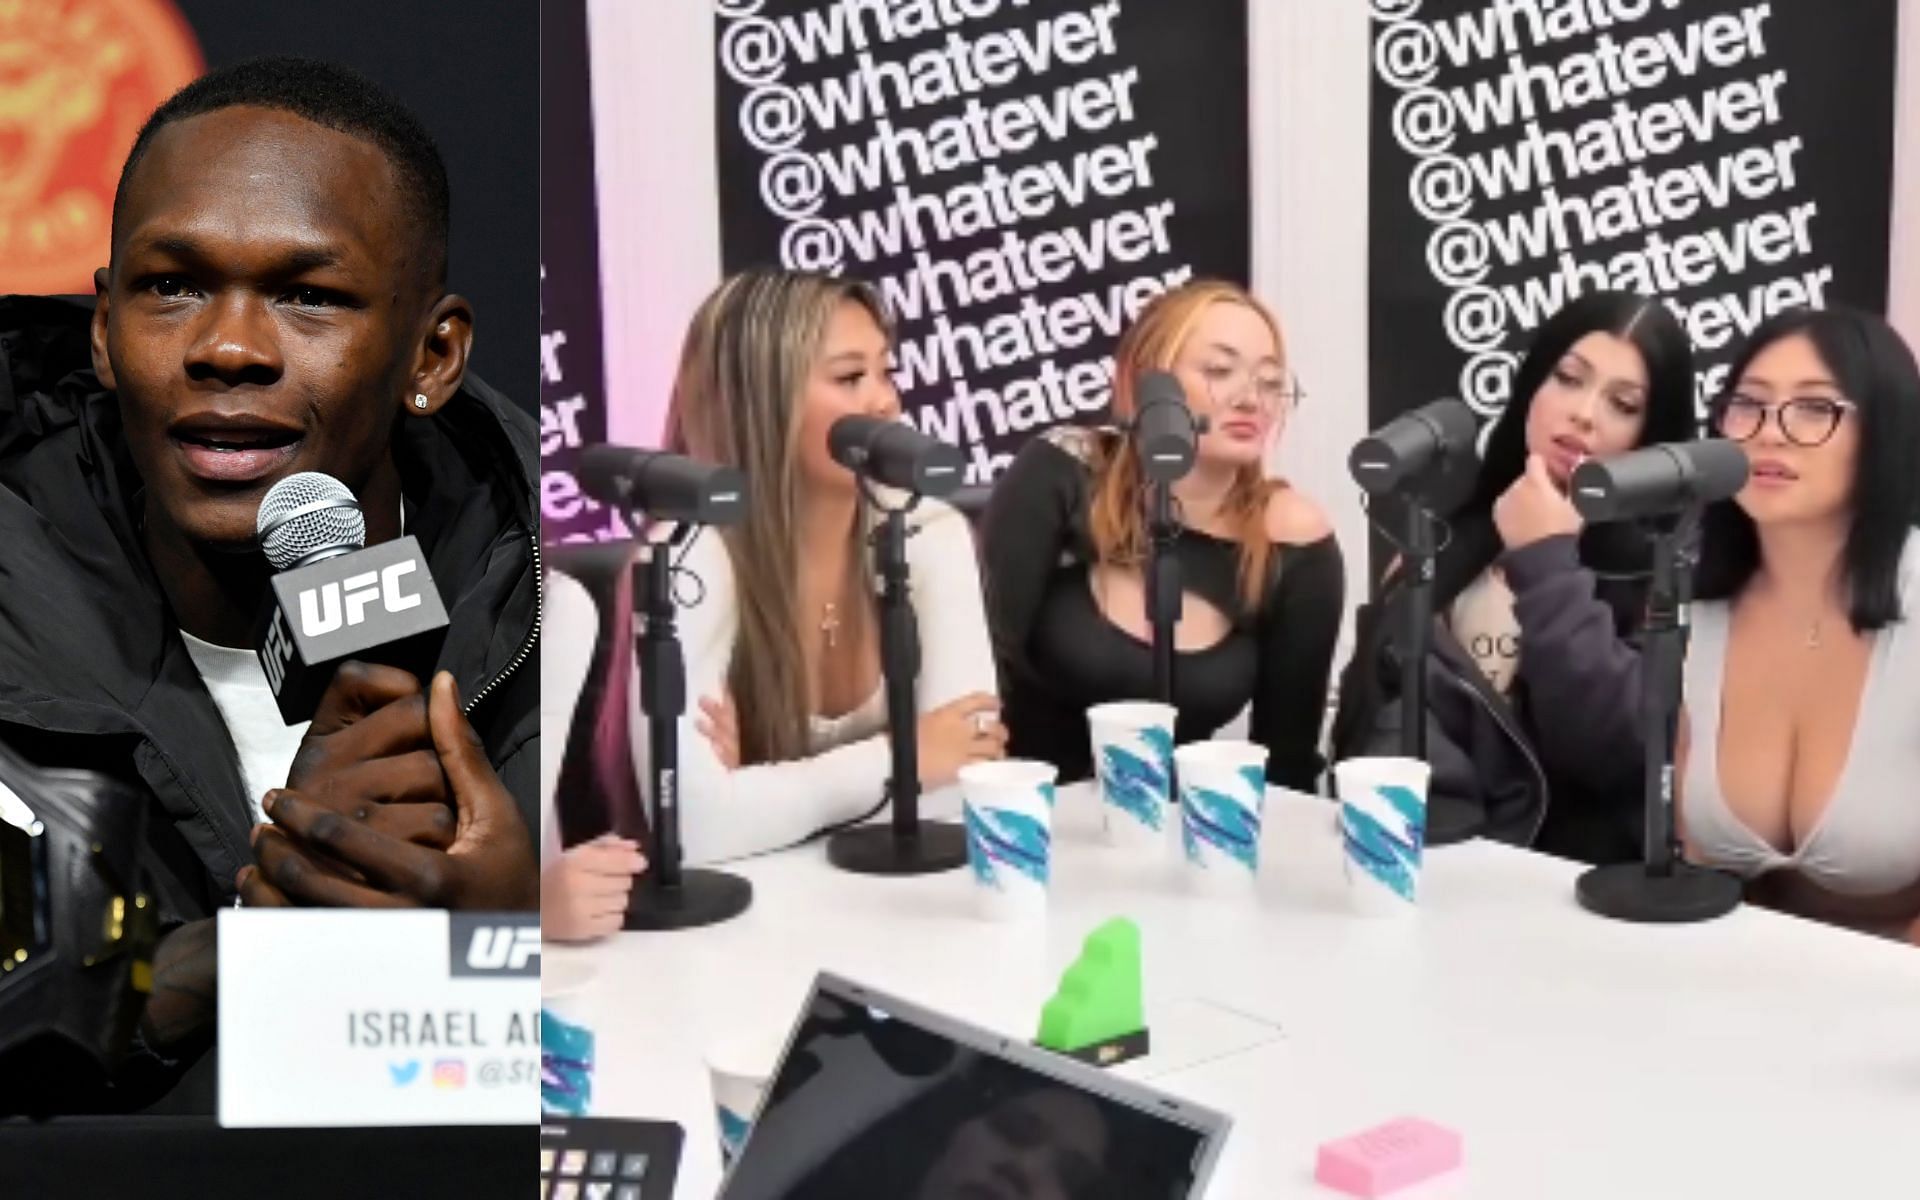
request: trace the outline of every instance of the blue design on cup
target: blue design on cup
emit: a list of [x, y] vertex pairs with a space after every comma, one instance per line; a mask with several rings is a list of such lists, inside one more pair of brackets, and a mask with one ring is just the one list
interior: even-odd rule
[[723, 1167], [730, 1166], [739, 1153], [751, 1126], [750, 1119], [743, 1117], [722, 1105], [716, 1105], [721, 1154]]
[[1172, 746], [1172, 735], [1156, 728], [1137, 731], [1155, 755], [1155, 761], [1150, 762], [1122, 746], [1110, 743], [1100, 748], [1100, 784], [1107, 801], [1150, 829], [1157, 831], [1163, 827], [1163, 813], [1170, 786]]
[[1417, 873], [1423, 849], [1425, 808], [1416, 792], [1396, 785], [1378, 785], [1371, 790], [1388, 804], [1397, 820], [1391, 827], [1373, 814], [1350, 802], [1345, 808], [1341, 828], [1348, 858], [1355, 864], [1405, 900], [1414, 902]]
[[592, 1031], [556, 1016], [552, 1011], [543, 1009], [540, 1018], [541, 1069], [541, 1095], [543, 1112], [556, 1115], [585, 1116], [591, 1100], [591, 1078], [594, 1066], [594, 1035]]
[[[1050, 832], [1044, 823], [1024, 813], [1002, 808], [985, 808], [969, 803], [964, 806], [964, 821], [967, 833], [969, 862], [979, 883], [999, 889], [1003, 887], [999, 872], [1002, 865], [1044, 886], [1050, 876]], [[1052, 786], [1045, 787], [1051, 801]]]
[[1191, 862], [1204, 863], [1199, 845], [1204, 842], [1250, 870], [1256, 869], [1261, 820], [1259, 813], [1242, 798], [1196, 786], [1182, 789], [1183, 831], [1187, 856]]
[[1173, 761], [1174, 745], [1174, 737], [1171, 729], [1164, 729], [1157, 726], [1148, 726], [1137, 731], [1139, 736], [1153, 752], [1163, 771], [1167, 770]]

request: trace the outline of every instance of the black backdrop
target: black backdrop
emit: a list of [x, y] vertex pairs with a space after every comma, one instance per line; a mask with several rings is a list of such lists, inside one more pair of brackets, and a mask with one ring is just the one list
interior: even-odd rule
[[[720, 0], [716, 5], [716, 114], [723, 270], [769, 265], [855, 274], [881, 285], [898, 323], [896, 375], [906, 412], [920, 429], [969, 452], [969, 483], [990, 482], [1026, 438], [1055, 423], [1096, 421], [1106, 414], [1108, 358], [1121, 327], [1151, 293], [1188, 275], [1248, 280], [1250, 242], [1247, 17], [1243, 3], [1115, 4], [1108, 0], [983, 0], [949, 23], [947, 6], [851, 6], [819, 0]], [[1006, 193], [1027, 196], [988, 208], [976, 187], [993, 175], [1026, 175]], [[1038, 110], [1022, 135], [1001, 124], [1028, 104]], [[1005, 238], [1025, 239], [1031, 255], [1001, 250]], [[970, 64], [942, 66], [938, 58], [970, 50]], [[1137, 236], [1149, 220], [1158, 230], [1149, 245]], [[958, 123], [977, 107], [964, 137]]]
[[549, 543], [619, 539], [630, 535], [620, 518], [582, 496], [573, 469], [579, 448], [607, 440], [607, 415], [605, 399], [591, 90], [586, 0], [548, 0], [543, 4], [540, 53], [544, 83], [541, 99], [541, 311], [542, 539]]
[[[1676, 287], [1614, 281], [1614, 285], [1654, 293], [1679, 307], [1696, 348], [1700, 398], [1707, 399], [1747, 328], [1772, 309], [1808, 299], [1883, 311], [1886, 304], [1897, 22], [1895, 0], [1859, 0], [1831, 5], [1694, 0], [1683, 7], [1619, 0], [1605, 7], [1644, 13], [1544, 43], [1524, 18], [1506, 28], [1491, 16], [1516, 7], [1483, 0], [1375, 0], [1370, 241], [1371, 425], [1441, 396], [1460, 395], [1490, 418], [1504, 406], [1508, 366], [1526, 346], [1531, 328], [1557, 303], [1512, 303], [1514, 295], [1561, 295], [1528, 288], [1561, 277], [1569, 260], [1594, 269], [1658, 236], [1668, 242], [1706, 232], [1737, 240], [1740, 222], [1808, 206], [1806, 247], [1783, 256], [1750, 256]], [[1525, 145], [1530, 122], [1549, 132], [1572, 131], [1623, 110], [1632, 115], [1676, 101], [1704, 107], [1711, 92], [1776, 77], [1777, 119], [1711, 125], [1704, 138], [1687, 126], [1671, 151], [1595, 157], [1583, 171], [1570, 171], [1557, 151], [1523, 183], [1510, 174], [1489, 191], [1490, 162]], [[1590, 237], [1577, 219], [1568, 219], [1566, 244], [1522, 246], [1515, 262], [1501, 256], [1501, 236], [1514, 245], [1513, 221], [1533, 214], [1551, 192], [1581, 202], [1644, 175], [1699, 169], [1717, 180], [1723, 163], [1742, 152], [1769, 153], [1785, 139], [1796, 139], [1786, 173], [1764, 171], [1768, 187], [1719, 202], [1705, 189], [1689, 214], [1645, 219]], [[1666, 38], [1675, 54], [1699, 48], [1687, 40], [1709, 21], [1758, 30], [1758, 42], [1732, 62], [1703, 53], [1653, 86], [1567, 93], [1559, 104], [1539, 81], [1525, 89], [1531, 100], [1476, 128], [1462, 101], [1518, 70], [1559, 70], [1575, 56], [1604, 54], [1637, 39]], [[1450, 330], [1449, 305], [1489, 304], [1499, 331], [1464, 342]], [[1463, 194], [1425, 188], [1426, 172], [1471, 162]], [[1740, 307], [1731, 320], [1687, 321], [1685, 310], [1730, 296]], [[1817, 296], [1789, 286], [1768, 297], [1768, 283], [1830, 271]], [[1592, 290], [1597, 276], [1589, 271], [1566, 294]], [[1478, 360], [1489, 366], [1484, 376], [1467, 369]]]
[[438, 142], [449, 171], [452, 202], [450, 286], [471, 301], [477, 314], [473, 371], [532, 412], [535, 406], [538, 323], [538, 107], [539, 103], [538, 0], [174, 0], [193, 27], [209, 69], [266, 54], [295, 54], [334, 61], [358, 70], [389, 90], [421, 118]]

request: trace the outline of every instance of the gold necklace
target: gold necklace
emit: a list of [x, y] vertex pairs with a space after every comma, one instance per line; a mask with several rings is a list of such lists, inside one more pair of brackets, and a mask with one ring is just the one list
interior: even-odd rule
[[1809, 649], [1819, 649], [1822, 644], [1822, 633], [1824, 616], [1813, 618], [1809, 626], [1805, 646]]
[[828, 600], [823, 607], [823, 615], [819, 625], [819, 630], [824, 636], [829, 649], [837, 648], [837, 638], [840, 627], [836, 603]]

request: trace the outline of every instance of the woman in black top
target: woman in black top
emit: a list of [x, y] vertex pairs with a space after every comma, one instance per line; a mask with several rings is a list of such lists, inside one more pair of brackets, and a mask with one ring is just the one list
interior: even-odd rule
[[[1172, 488], [1183, 530], [1173, 544], [1186, 590], [1176, 634], [1176, 741], [1205, 740], [1251, 704], [1249, 737], [1268, 747], [1271, 782], [1311, 790], [1324, 766], [1318, 751], [1332, 655], [1342, 616], [1345, 574], [1338, 545], [1320, 508], [1285, 483], [1265, 478], [1264, 461], [1296, 401], [1277, 321], [1251, 294], [1228, 282], [1200, 281], [1164, 294], [1145, 308], [1116, 348], [1113, 414], [1123, 420], [1133, 416], [1133, 384], [1142, 370], [1169, 370], [1178, 378], [1194, 412], [1210, 418], [1191, 473]], [[1143, 583], [1146, 542], [1143, 483], [1126, 437], [1115, 430], [1061, 428], [1026, 444], [995, 488], [985, 527], [986, 586], [1011, 755], [1054, 762], [1067, 780], [1092, 774], [1088, 706], [1153, 696], [1153, 671]]]
[[[1691, 350], [1683, 329], [1660, 301], [1618, 291], [1599, 291], [1573, 300], [1542, 324], [1515, 373], [1511, 400], [1492, 429], [1466, 498], [1450, 515], [1434, 581], [1435, 624], [1427, 660], [1428, 842], [1436, 844], [1483, 836], [1589, 862], [1626, 861], [1640, 856], [1642, 816], [1637, 637], [1646, 601], [1650, 561], [1645, 535], [1631, 523], [1585, 527], [1566, 493], [1573, 470], [1587, 457], [1608, 458], [1651, 443], [1689, 440], [1695, 427]], [[1398, 580], [1390, 574], [1385, 595], [1358, 615], [1356, 653], [1342, 679], [1332, 741], [1337, 756], [1399, 752]]]

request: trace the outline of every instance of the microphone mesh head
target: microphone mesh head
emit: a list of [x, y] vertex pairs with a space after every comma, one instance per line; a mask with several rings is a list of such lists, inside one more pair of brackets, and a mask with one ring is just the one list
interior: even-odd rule
[[259, 507], [256, 526], [261, 548], [276, 570], [289, 570], [317, 552], [335, 549], [359, 549], [365, 544], [365, 519], [352, 492], [339, 480], [320, 472], [301, 472], [285, 477], [271, 488]]

